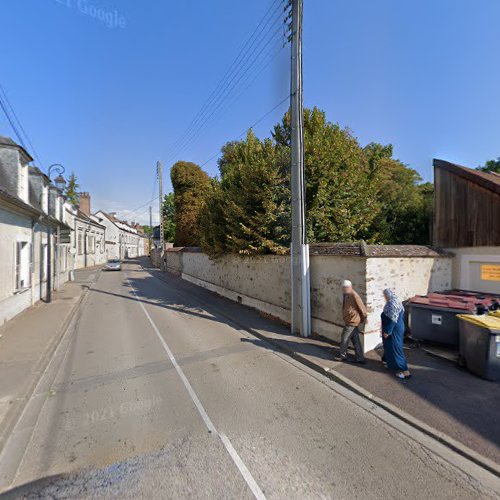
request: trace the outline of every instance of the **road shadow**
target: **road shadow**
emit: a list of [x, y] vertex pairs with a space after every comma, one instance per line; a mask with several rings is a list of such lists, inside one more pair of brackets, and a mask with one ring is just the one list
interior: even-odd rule
[[[338, 352], [338, 346], [315, 338], [305, 340], [290, 334], [288, 326], [264, 316], [255, 310], [220, 296], [172, 275], [148, 268], [145, 277], [138, 274], [129, 278], [141, 301], [189, 315], [193, 315], [224, 324], [240, 331], [252, 331], [272, 339], [273, 344], [259, 339], [241, 339], [245, 343], [251, 343], [260, 348], [277, 351], [289, 351], [306, 356], [319, 364], [347, 377], [376, 396], [381, 398], [500, 464], [500, 384], [480, 379], [447, 360], [439, 359], [418, 348], [405, 348], [413, 378], [401, 381], [383, 367], [376, 353], [368, 353], [366, 365], [333, 362], [333, 358]], [[153, 280], [163, 282], [163, 286], [151, 286], [147, 283]], [[143, 263], [143, 267], [149, 267], [149, 263]]]

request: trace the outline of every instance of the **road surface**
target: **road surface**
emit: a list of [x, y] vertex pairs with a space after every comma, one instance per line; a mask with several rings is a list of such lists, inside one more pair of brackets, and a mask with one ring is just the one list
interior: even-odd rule
[[275, 351], [175, 286], [157, 279], [135, 262], [128, 262], [121, 272], [102, 272], [84, 300], [0, 457], [0, 487], [11, 488], [7, 496], [37, 498], [249, 498], [339, 498], [450, 499], [494, 498], [499, 492], [497, 479], [405, 425], [376, 407]]

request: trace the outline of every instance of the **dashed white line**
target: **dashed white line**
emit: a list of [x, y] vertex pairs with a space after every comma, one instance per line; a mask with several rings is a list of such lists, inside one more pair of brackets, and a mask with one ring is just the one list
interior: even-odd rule
[[266, 498], [259, 486], [226, 435], [217, 431], [215, 427], [183, 371], [177, 362], [173, 354], [147, 310], [142, 302], [139, 298], [135, 289], [127, 276], [127, 281], [133, 292], [135, 298], [141, 307], [168, 356], [195, 405], [210, 433], [217, 435], [221, 440], [223, 444], [240, 473], [257, 500], [265, 500]]

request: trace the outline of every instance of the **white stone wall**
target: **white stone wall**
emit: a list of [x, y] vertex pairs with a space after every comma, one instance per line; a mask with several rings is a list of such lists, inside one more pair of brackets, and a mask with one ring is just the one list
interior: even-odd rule
[[2, 325], [7, 321], [32, 304], [31, 288], [21, 291], [16, 291], [15, 275], [16, 241], [21, 241], [32, 242], [31, 223], [31, 218], [0, 207], [0, 315], [0, 325]]
[[451, 288], [452, 280], [452, 258], [427, 258], [401, 257], [395, 258], [382, 257], [378, 258], [367, 258], [366, 263], [366, 298], [369, 312], [365, 335], [365, 349], [370, 350], [380, 342], [380, 315], [385, 304], [383, 289], [392, 288], [401, 300], [405, 301], [416, 295], [425, 295], [430, 292], [437, 291], [443, 291]]
[[358, 257], [353, 257], [318, 255], [311, 255], [310, 260], [311, 305], [312, 317], [312, 328], [314, 332], [335, 341], [340, 342], [343, 325], [342, 304], [343, 298], [341, 288], [341, 284], [344, 279], [352, 280], [353, 286], [364, 300], [366, 293], [366, 282], [365, 277], [366, 259]]
[[[374, 348], [380, 341], [380, 316], [384, 303], [382, 292], [384, 288], [394, 288], [403, 301], [415, 295], [451, 288], [452, 258], [416, 258], [412, 257], [392, 258], [375, 258], [313, 255], [310, 259], [311, 269], [312, 331], [338, 342], [342, 329], [342, 300], [341, 281], [349, 278], [367, 306], [369, 313], [363, 340], [365, 352]], [[179, 251], [166, 251], [168, 270], [197, 285], [202, 286], [219, 294], [279, 318], [290, 323], [290, 262], [288, 256], [268, 256], [244, 257], [229, 255], [216, 259], [211, 259], [203, 253]]]
[[485, 264], [500, 265], [500, 247], [490, 247], [465, 247], [449, 249], [455, 256], [453, 260], [453, 277], [452, 284], [453, 288], [457, 288], [477, 291], [487, 293], [496, 293], [500, 294], [500, 281], [485, 281], [481, 280], [480, 271], [480, 265]]
[[277, 317], [287, 322], [291, 321], [289, 308], [290, 296], [290, 266], [288, 257], [282, 256], [269, 256], [243, 257], [231, 255], [225, 256], [215, 260], [202, 253], [186, 252], [167, 252], [167, 268], [174, 262], [173, 266], [182, 269], [182, 278], [209, 289], [229, 298]]

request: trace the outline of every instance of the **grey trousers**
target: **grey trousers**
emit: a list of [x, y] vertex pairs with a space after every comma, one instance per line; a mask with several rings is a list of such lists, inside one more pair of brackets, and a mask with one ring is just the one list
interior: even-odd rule
[[343, 330], [342, 335], [340, 347], [340, 356], [345, 359], [347, 358], [347, 352], [349, 341], [351, 341], [354, 347], [357, 361], [364, 361], [364, 356], [363, 351], [360, 339], [360, 335], [359, 330], [357, 326], [345, 326]]

